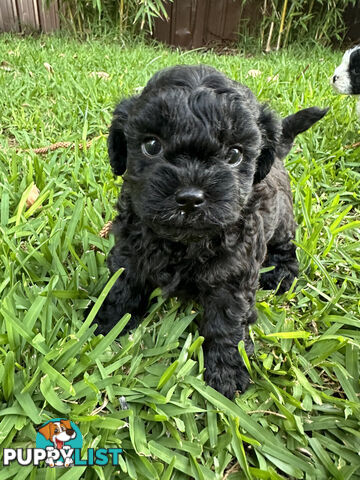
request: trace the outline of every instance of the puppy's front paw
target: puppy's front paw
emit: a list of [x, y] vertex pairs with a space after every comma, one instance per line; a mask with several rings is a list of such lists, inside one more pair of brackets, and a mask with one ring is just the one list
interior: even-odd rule
[[[111, 312], [107, 312], [106, 305], [103, 304], [100, 308], [92, 322], [91, 326], [96, 324], [97, 326], [94, 332], [95, 335], [99, 335], [101, 334], [105, 336], [116, 324], [118, 320], [116, 320], [116, 316], [111, 314]], [[86, 309], [84, 315], [84, 320], [86, 320], [92, 309], [94, 305], [93, 301]]]
[[[92, 325], [96, 324], [97, 326], [94, 332], [95, 335], [99, 335], [101, 334], [105, 336], [121, 319], [126, 312], [120, 312], [114, 308], [105, 300], [104, 304], [100, 308], [91, 324]], [[135, 328], [136, 328], [140, 321], [139, 317], [133, 314], [131, 318], [120, 334], [123, 335]], [[84, 316], [84, 321], [87, 318], [94, 304], [92, 303], [86, 308]]]
[[[98, 313], [92, 322], [90, 326], [97, 325], [97, 327], [94, 332], [95, 336], [101, 334], [106, 335], [110, 329], [106, 323], [103, 323], [102, 319], [98, 317]], [[86, 320], [90, 313], [95, 303], [91, 302], [89, 306], [86, 309], [84, 313], [84, 321]]]
[[96, 317], [95, 317], [92, 323], [92, 325], [97, 324], [97, 326], [94, 332], [94, 335], [99, 335], [101, 334], [105, 336], [112, 328], [115, 325], [113, 325], [109, 323], [103, 323], [102, 320]]
[[277, 294], [282, 294], [286, 292], [290, 289], [295, 277], [294, 273], [284, 268], [281, 269], [281, 273], [279, 268], [275, 269], [275, 270], [263, 273], [260, 277], [260, 285], [262, 289], [269, 290], [277, 290]]
[[227, 367], [224, 365], [211, 366], [207, 363], [204, 375], [205, 382], [219, 392], [231, 400], [233, 400], [236, 392], [238, 389], [242, 394], [247, 389], [250, 379], [249, 375], [246, 369], [243, 365], [239, 364], [237, 368], [232, 367]]
[[51, 458], [49, 458], [45, 460], [45, 462], [49, 467], [54, 468], [55, 466], [54, 460]]
[[64, 464], [65, 467], [70, 467], [72, 465], [73, 461], [71, 458], [66, 458]]
[[263, 265], [267, 267], [270, 266], [276, 267], [275, 268], [260, 275], [260, 287], [267, 290], [277, 290], [277, 294], [282, 294], [290, 289], [295, 278], [298, 274], [298, 262], [296, 258], [295, 245], [290, 242], [286, 242], [286, 243], [270, 247], [268, 252], [266, 261]]

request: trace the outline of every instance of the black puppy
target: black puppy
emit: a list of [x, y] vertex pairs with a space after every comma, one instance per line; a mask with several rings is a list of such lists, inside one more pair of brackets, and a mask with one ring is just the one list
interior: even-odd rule
[[113, 225], [116, 243], [109, 256], [108, 265], [112, 274], [123, 266], [125, 270], [113, 287], [96, 316], [97, 333], [106, 334], [127, 311], [133, 315], [127, 329], [135, 327], [147, 310], [149, 293], [159, 285], [165, 295], [192, 298], [204, 306], [204, 315], [199, 327], [204, 338], [205, 379], [213, 387], [231, 399], [237, 389], [245, 391], [249, 380], [237, 348], [240, 340], [244, 340], [247, 353], [253, 352], [247, 328], [256, 320], [255, 297], [261, 266], [274, 265], [275, 269], [260, 278], [262, 288], [273, 289], [281, 282], [279, 292], [288, 289], [298, 271], [293, 240], [296, 226], [293, 216], [292, 199], [288, 177], [281, 160], [289, 151], [296, 135], [304, 131], [325, 115], [326, 111], [315, 107], [303, 110], [280, 121], [265, 105], [260, 105], [250, 90], [208, 66], [176, 66], [159, 72], [152, 77], [141, 94], [124, 100], [116, 107], [108, 141], [111, 167], [116, 175], [122, 175], [127, 169], [118, 206], [119, 213]]

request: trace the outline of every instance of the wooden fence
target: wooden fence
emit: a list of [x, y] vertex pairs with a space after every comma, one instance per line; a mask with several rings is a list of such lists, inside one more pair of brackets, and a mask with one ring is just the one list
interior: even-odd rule
[[42, 0], [0, 0], [0, 32], [6, 32], [10, 31], [17, 32], [22, 32], [41, 31], [47, 33], [59, 29], [60, 24], [58, 4], [57, 0], [53, 0], [48, 8], [45, 7]]
[[169, 20], [155, 19], [155, 26], [154, 37], [158, 40], [168, 44], [188, 48], [195, 48], [214, 43], [224, 43], [236, 41], [238, 37], [239, 22], [242, 20], [254, 25], [260, 21], [261, 17], [261, 9], [262, 3], [257, 0], [248, 0], [245, 4], [240, 0], [173, 0], [172, 3], [166, 3], [166, 9], [168, 14]]
[[[258, 0], [248, 0], [244, 2], [240, 0], [173, 0], [173, 2], [165, 4], [169, 17], [168, 21], [156, 19], [154, 37], [165, 43], [187, 48], [196, 48], [215, 42], [221, 43], [236, 40], [239, 22], [246, 21], [249, 26], [258, 24], [262, 18], [261, 7], [263, 3]], [[64, 14], [64, 9], [60, 7], [61, 0], [51, 0], [49, 8], [44, 6], [44, 0], [0, 0], [0, 32], [21, 32], [30, 33], [34, 31], [50, 32], [60, 28], [60, 11]], [[360, 41], [360, 0], [353, 5], [348, 5], [344, 13], [344, 18], [348, 31], [344, 42], [348, 44]]]

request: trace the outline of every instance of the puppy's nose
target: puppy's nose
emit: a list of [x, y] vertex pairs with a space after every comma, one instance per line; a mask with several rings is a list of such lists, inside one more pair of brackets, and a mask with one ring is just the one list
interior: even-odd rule
[[179, 206], [186, 210], [192, 210], [204, 204], [205, 200], [205, 196], [203, 190], [195, 187], [187, 187], [177, 191], [175, 198], [176, 201]]
[[336, 76], [335, 74], [332, 79], [333, 83], [335, 83], [338, 78], [337, 74]]

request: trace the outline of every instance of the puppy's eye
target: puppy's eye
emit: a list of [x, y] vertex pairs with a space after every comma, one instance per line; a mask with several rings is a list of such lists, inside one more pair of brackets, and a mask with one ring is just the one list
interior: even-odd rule
[[141, 147], [144, 154], [148, 156], [154, 156], [159, 154], [162, 150], [162, 146], [159, 140], [155, 138], [150, 138], [143, 142]]
[[228, 151], [227, 162], [231, 165], [236, 165], [240, 163], [242, 159], [242, 149], [239, 147], [233, 147]]

